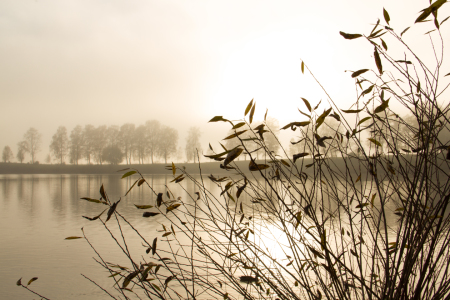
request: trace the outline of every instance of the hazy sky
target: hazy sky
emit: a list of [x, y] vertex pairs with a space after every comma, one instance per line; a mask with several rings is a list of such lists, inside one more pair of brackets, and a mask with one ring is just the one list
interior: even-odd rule
[[[306, 97], [313, 105], [325, 98], [308, 76], [300, 74], [300, 61], [304, 60], [338, 103], [345, 109], [355, 101], [355, 89], [350, 74], [343, 71], [375, 67], [371, 54], [374, 50], [362, 40], [346, 41], [339, 35], [339, 31], [368, 34], [385, 6], [391, 17], [391, 26], [398, 32], [412, 25], [420, 10], [430, 4], [427, 0], [370, 1], [364, 0], [282, 1], [208, 0], [126, 0], [1, 0], [0, 5], [0, 90], [1, 115], [0, 149], [9, 144], [16, 154], [17, 143], [29, 127], [36, 127], [43, 135], [43, 144], [38, 159], [43, 160], [47, 154], [51, 137], [60, 125], [66, 126], [69, 132], [77, 125], [120, 125], [129, 122], [139, 125], [152, 118], [178, 129], [180, 135], [179, 146], [184, 146], [187, 128], [198, 125], [203, 133], [203, 144], [213, 143], [224, 137], [225, 124], [206, 124], [215, 115], [240, 119], [247, 103], [254, 97], [257, 104], [256, 117], [262, 119], [267, 107], [271, 116], [280, 119], [280, 125], [302, 119], [297, 110], [302, 104], [299, 97]], [[430, 22], [404, 36], [420, 53], [423, 42], [408, 37], [420, 36], [434, 27]], [[444, 5], [439, 12], [440, 16], [450, 15], [450, 5]]]

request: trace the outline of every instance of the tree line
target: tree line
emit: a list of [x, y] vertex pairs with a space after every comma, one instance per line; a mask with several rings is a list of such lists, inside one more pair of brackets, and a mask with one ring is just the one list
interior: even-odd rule
[[[106, 163], [113, 164], [137, 162], [142, 165], [145, 161], [153, 163], [158, 159], [164, 160], [165, 163], [182, 150], [177, 148], [179, 136], [176, 129], [162, 124], [156, 120], [149, 120], [145, 124], [137, 126], [131, 123], [127, 123], [120, 126], [115, 125], [109, 126], [103, 125], [96, 127], [90, 124], [83, 126], [77, 125], [69, 134], [65, 126], [59, 126], [52, 137], [46, 162], [50, 163], [52, 159], [61, 164], [65, 164], [67, 159], [72, 164], [78, 165], [82, 160], [88, 164], [101, 164]], [[15, 157], [19, 163], [23, 163], [26, 155], [29, 155], [31, 164], [38, 163], [36, 156], [41, 149], [42, 135], [36, 128], [30, 128], [24, 135], [22, 140], [17, 145], [17, 152]], [[187, 161], [195, 159], [194, 153], [200, 149], [200, 140], [201, 134], [198, 127], [190, 127], [186, 141], [185, 152]], [[8, 146], [4, 146], [2, 156], [3, 162], [11, 162], [14, 158], [13, 150]]]

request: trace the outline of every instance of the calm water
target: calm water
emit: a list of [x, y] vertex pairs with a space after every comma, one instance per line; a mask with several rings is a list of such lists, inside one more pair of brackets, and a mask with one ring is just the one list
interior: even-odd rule
[[[106, 261], [128, 264], [126, 258], [111, 241], [111, 237], [97, 221], [92, 222], [82, 218], [83, 215], [93, 217], [106, 208], [102, 205], [80, 200], [81, 197], [99, 198], [99, 188], [102, 183], [111, 200], [115, 201], [121, 197], [120, 212], [145, 233], [149, 233], [147, 238], [151, 241], [157, 229], [161, 229], [157, 218], [142, 218], [142, 210], [137, 210], [133, 204], [154, 204], [156, 198], [148, 188], [135, 187], [127, 197], [122, 197], [134, 181], [129, 178], [123, 179], [117, 175], [0, 175], [0, 261], [2, 265], [0, 272], [1, 299], [35, 299], [39, 298], [14, 283], [23, 276], [22, 282], [26, 283], [32, 277], [40, 278], [32, 283], [32, 287], [41, 294], [52, 299], [111, 299], [81, 275], [81, 273], [93, 279], [99, 284], [108, 289], [112, 284], [107, 272], [93, 260], [95, 253], [83, 239], [75, 240], [64, 240], [69, 236], [80, 236], [82, 226], [88, 237], [105, 257]], [[174, 177], [170, 176], [150, 176], [144, 176], [158, 192], [165, 192], [165, 185]], [[179, 186], [173, 184], [169, 186], [175, 195], [184, 197], [185, 193]], [[132, 238], [129, 242], [133, 249], [143, 252], [140, 242]], [[185, 180], [183, 187], [193, 193], [194, 186]], [[217, 189], [215, 185], [205, 182], [208, 188]]]
[[[113, 242], [109, 234], [98, 221], [85, 220], [82, 216], [93, 217], [105, 209], [104, 205], [92, 203], [79, 198], [84, 197], [99, 198], [99, 188], [103, 184], [110, 200], [115, 202], [122, 196], [118, 211], [137, 227], [147, 240], [151, 242], [155, 236], [161, 236], [163, 218], [142, 218], [142, 211], [135, 208], [133, 204], [155, 204], [156, 196], [146, 187], [135, 187], [128, 196], [123, 197], [136, 178], [121, 179], [121, 175], [0, 175], [0, 237], [1, 241], [0, 248], [0, 285], [2, 293], [0, 299], [38, 299], [38, 297], [15, 285], [16, 281], [23, 276], [22, 282], [26, 283], [31, 277], [38, 277], [38, 280], [32, 283], [32, 289], [51, 299], [111, 299], [101, 290], [82, 276], [83, 274], [94, 280], [103, 287], [112, 290], [112, 282], [108, 272], [92, 258], [97, 256], [84, 239], [64, 240], [69, 236], [82, 236], [82, 226], [87, 236], [106, 261], [129, 266], [129, 261]], [[184, 203], [194, 202], [187, 195], [183, 188], [193, 195], [195, 187], [189, 180], [183, 181], [181, 186], [170, 182], [173, 176], [144, 176], [157, 192], [165, 192], [167, 183], [175, 197], [181, 196]], [[136, 235], [130, 230], [125, 232], [133, 256], [141, 257], [145, 251]], [[218, 187], [209, 180], [205, 180], [206, 188], [216, 194], [220, 193]], [[114, 221], [109, 221], [108, 225], [114, 229]], [[388, 217], [391, 222], [395, 223], [395, 218]]]

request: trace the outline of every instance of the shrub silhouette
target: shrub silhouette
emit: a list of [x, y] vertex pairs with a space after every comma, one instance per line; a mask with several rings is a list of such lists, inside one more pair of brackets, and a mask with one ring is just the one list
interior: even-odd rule
[[[206, 157], [221, 161], [221, 169], [229, 170], [226, 176], [194, 176], [173, 164], [167, 168], [172, 171], [174, 185], [188, 180], [197, 187], [197, 193], [186, 192], [188, 199], [182, 200], [172, 193], [169, 184], [166, 191], [155, 190], [138, 170], [127, 170], [123, 177], [137, 177], [128, 192], [136, 186], [145, 185], [158, 197], [154, 205], [137, 206], [137, 209], [151, 209], [143, 213], [144, 218], [163, 218], [164, 233], [153, 233], [151, 240], [145, 237], [120, 214], [120, 202], [110, 200], [102, 185], [99, 199], [83, 198], [89, 201], [108, 205], [107, 213], [87, 218], [110, 230], [109, 222], [131, 227], [141, 237], [143, 246], [140, 257], [130, 255], [122, 229], [116, 239], [117, 245], [130, 260], [126, 267], [107, 263], [97, 251], [99, 261], [111, 274], [116, 292], [127, 299], [133, 293], [147, 298], [230, 299], [403, 299], [444, 299], [450, 296], [450, 281], [448, 274], [450, 251], [449, 213], [450, 187], [449, 175], [450, 147], [440, 133], [449, 129], [448, 104], [439, 101], [443, 91], [439, 87], [444, 45], [440, 53], [434, 52], [436, 60], [435, 66], [427, 66], [401, 39], [407, 28], [399, 36], [389, 25], [390, 18], [387, 10], [383, 10], [385, 26], [379, 20], [368, 35], [339, 32], [346, 39], [358, 39], [372, 44], [375, 70], [368, 67], [352, 72], [358, 92], [357, 101], [350, 109], [342, 109], [329, 97], [328, 102], [314, 107], [304, 98], [300, 119], [285, 125], [281, 130], [291, 130], [296, 136], [293, 142], [302, 140], [303, 150], [288, 158], [282, 146], [280, 156], [273, 153], [264, 142], [273, 130], [265, 123], [252, 127], [256, 109], [253, 100], [247, 105], [242, 121], [233, 122], [221, 116], [214, 117], [209, 122], [227, 122], [234, 133], [227, 138], [239, 140], [238, 145], [232, 149], [224, 149]], [[437, 22], [437, 11], [445, 1], [438, 0], [423, 10], [416, 23], [432, 18], [436, 27], [433, 42], [443, 42], [439, 27], [445, 21]], [[386, 34], [403, 46], [407, 54], [403, 58], [391, 57], [384, 39]], [[340, 124], [330, 135], [319, 136], [319, 130], [331, 117]], [[415, 125], [408, 123], [392, 107], [394, 103], [414, 118]], [[251, 158], [247, 169], [234, 161], [244, 153]], [[220, 194], [213, 193], [205, 181], [211, 181], [221, 189]], [[265, 161], [255, 160], [255, 151], [264, 151]], [[301, 70], [307, 76], [314, 76], [303, 61]], [[94, 248], [83, 231], [83, 236], [68, 239], [83, 238]]]

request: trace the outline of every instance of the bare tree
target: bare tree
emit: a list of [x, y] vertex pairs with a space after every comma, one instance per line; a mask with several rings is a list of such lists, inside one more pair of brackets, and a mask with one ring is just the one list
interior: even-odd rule
[[25, 158], [25, 154], [27, 153], [27, 145], [25, 141], [22, 141], [18, 143], [18, 151], [16, 156], [17, 160], [22, 164]]
[[158, 150], [158, 155], [163, 158], [164, 158], [165, 163], [167, 163], [167, 158], [168, 158], [177, 152], [178, 133], [176, 129], [167, 126], [163, 126], [160, 130], [160, 134], [165, 138], [160, 139], [157, 150]]
[[127, 164], [131, 164], [131, 157], [134, 150], [134, 137], [135, 125], [131, 123], [126, 123], [120, 127], [120, 131], [119, 138], [122, 151], [125, 157], [126, 161]]
[[161, 125], [159, 121], [155, 120], [150, 120], [145, 123], [146, 132], [145, 133], [147, 141], [148, 153], [150, 157], [151, 161], [151, 163], [153, 163], [153, 159], [155, 155], [158, 151], [161, 140], [165, 139], [165, 137], [162, 131]]
[[78, 161], [82, 158], [83, 148], [83, 131], [82, 126], [78, 125], [71, 131], [70, 138], [70, 159], [71, 163], [78, 165]]
[[186, 156], [187, 161], [193, 160], [195, 164], [197, 155], [197, 151], [201, 152], [200, 137], [201, 136], [200, 129], [197, 127], [191, 127], [188, 132], [188, 136], [186, 140], [186, 146], [185, 150]]
[[56, 160], [59, 160], [60, 164], [64, 164], [64, 160], [68, 153], [69, 147], [69, 140], [67, 135], [67, 131], [66, 127], [62, 126], [59, 126], [56, 133], [53, 135], [51, 144], [50, 145], [50, 152], [52, 153]]
[[36, 154], [40, 151], [41, 139], [42, 137], [40, 133], [34, 128], [30, 128], [24, 135], [24, 140], [22, 140], [26, 143], [23, 145], [23, 150], [31, 155], [31, 163], [35, 163]]
[[135, 144], [134, 150], [134, 154], [135, 158], [137, 158], [139, 162], [139, 164], [143, 164], [144, 163], [144, 159], [147, 155], [147, 149], [148, 151], [146, 133], [146, 127], [143, 125], [139, 125], [141, 126], [137, 127], [134, 133], [134, 146]]
[[3, 150], [2, 156], [3, 162], [10, 162], [14, 157], [13, 153], [10, 147], [9, 146], [5, 146]]
[[93, 150], [94, 158], [97, 163], [98, 164], [102, 164], [103, 161], [102, 156], [103, 150], [107, 145], [108, 138], [107, 137], [107, 129], [106, 125], [103, 125], [96, 128], [93, 133], [94, 138], [93, 143]]
[[86, 160], [89, 165], [91, 163], [91, 159], [93, 155], [94, 151], [95, 139], [95, 128], [93, 125], [89, 124], [85, 126], [83, 132], [83, 152]]

